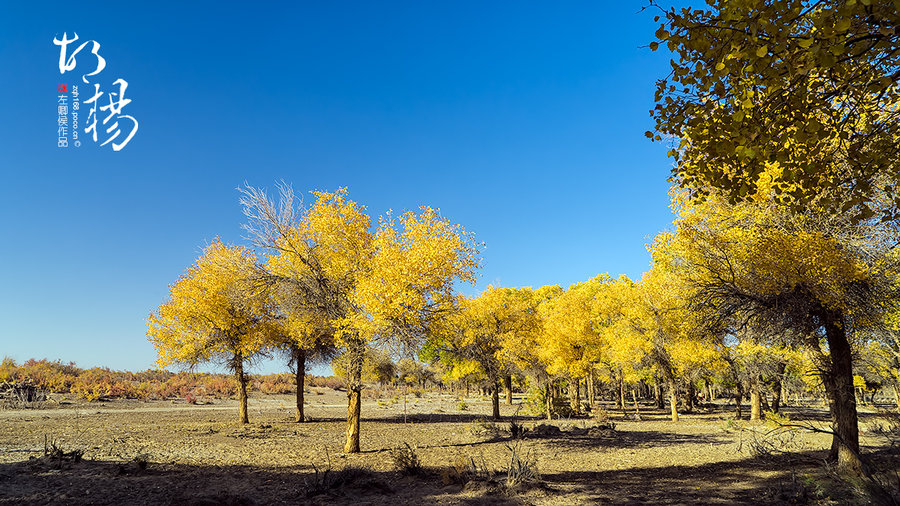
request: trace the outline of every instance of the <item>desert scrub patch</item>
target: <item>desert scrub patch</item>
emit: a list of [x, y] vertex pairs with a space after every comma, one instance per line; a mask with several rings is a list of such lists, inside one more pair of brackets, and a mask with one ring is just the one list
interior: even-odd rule
[[800, 432], [803, 428], [780, 426], [770, 430], [758, 430], [751, 428], [741, 429], [738, 446], [739, 453], [746, 448], [750, 455], [757, 458], [766, 458], [782, 453], [796, 451], [801, 449]]
[[391, 449], [389, 453], [396, 467], [403, 473], [410, 476], [422, 475], [423, 469], [420, 460], [414, 448], [407, 443]]
[[540, 481], [540, 476], [537, 469], [536, 458], [533, 457], [530, 449], [524, 452], [519, 442], [514, 444], [505, 446], [510, 450], [510, 455], [506, 471], [506, 478], [505, 485], [508, 490], [515, 490], [523, 485], [527, 485], [534, 484]]
[[503, 431], [496, 423], [484, 418], [479, 418], [473, 421], [469, 429], [472, 434], [477, 435], [499, 436]]
[[765, 411], [764, 414], [764, 418], [767, 426], [774, 427], [780, 427], [789, 424], [791, 421], [790, 417], [785, 413], [777, 413], [773, 411]]
[[440, 470], [440, 474], [443, 485], [458, 484], [465, 484], [473, 480], [488, 480], [492, 478], [493, 474], [488, 468], [483, 455], [480, 455], [477, 459], [472, 456], [458, 455], [454, 461], [453, 465], [444, 468]]
[[743, 430], [743, 425], [741, 421], [730, 417], [724, 420], [721, 426], [721, 429], [723, 432], [730, 433]]
[[44, 443], [43, 454], [41, 458], [37, 460], [38, 463], [47, 464], [50, 468], [59, 470], [70, 464], [81, 462], [85, 452], [84, 448], [74, 448], [70, 449], [65, 447], [62, 442], [51, 436], [44, 434]]
[[330, 465], [326, 468], [321, 470], [314, 466], [314, 473], [310, 479], [304, 479], [304, 496], [309, 498], [321, 495], [326, 495], [334, 497], [351, 497], [358, 496], [362, 492], [370, 493], [376, 491], [385, 494], [394, 492], [389, 484], [376, 473], [369, 469], [355, 466], [348, 466], [336, 471], [331, 469]]
[[528, 430], [525, 426], [519, 423], [515, 420], [511, 420], [509, 424], [509, 430], [511, 439], [519, 439], [525, 436]]

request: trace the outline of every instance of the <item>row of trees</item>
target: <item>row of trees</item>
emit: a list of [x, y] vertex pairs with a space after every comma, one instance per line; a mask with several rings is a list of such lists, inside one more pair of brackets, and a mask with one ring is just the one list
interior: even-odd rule
[[[297, 370], [297, 420], [303, 421], [303, 374], [307, 357], [322, 360], [341, 354], [333, 366], [348, 380], [348, 452], [359, 448], [360, 393], [364, 376], [390, 382], [397, 372], [389, 359], [378, 360], [374, 348], [389, 345], [417, 349], [424, 360], [442, 365], [449, 380], [484, 379], [492, 393], [493, 416], [498, 417], [502, 382], [510, 393], [512, 375], [527, 376], [544, 394], [548, 416], [560, 379], [568, 383], [574, 409], [579, 410], [582, 385], [591, 403], [598, 379], [615, 385], [622, 406], [628, 385], [648, 384], [667, 389], [673, 421], [678, 421], [678, 405], [692, 405], [698, 380], [732, 388], [739, 398], [745, 385], [751, 396], [751, 418], [760, 418], [760, 389], [770, 386], [776, 411], [786, 371], [799, 378], [816, 368], [836, 419], [835, 452], [858, 454], [852, 351], [866, 349], [871, 372], [900, 392], [900, 366], [897, 362], [897, 256], [891, 222], [842, 220], [832, 214], [786, 210], [760, 189], [752, 199], [734, 204], [714, 195], [699, 203], [678, 192], [672, 196], [679, 215], [673, 230], [659, 235], [650, 247], [653, 265], [639, 281], [602, 275], [568, 287], [514, 288], [490, 287], [475, 298], [452, 293], [450, 282], [475, 272], [475, 248], [465, 234], [426, 208], [421, 214], [406, 213], [402, 221], [383, 220], [380, 230], [366, 239], [368, 221], [343, 190], [333, 194], [317, 193], [317, 202], [294, 219], [291, 190], [283, 186], [280, 209], [256, 189], [245, 189], [244, 201], [258, 244], [271, 245], [263, 262], [250, 250], [214, 242], [171, 290], [171, 299], [150, 316], [150, 335], [160, 352], [159, 365], [223, 360], [238, 378], [241, 422], [247, 422], [245, 363], [278, 349], [291, 359]], [[420, 368], [408, 367], [407, 375], [425, 374]], [[796, 351], [801, 344], [810, 354]], [[376, 255], [387, 255], [380, 265]]]
[[477, 246], [469, 233], [441, 217], [437, 210], [425, 207], [399, 215], [382, 217], [374, 230], [365, 208], [348, 199], [346, 188], [332, 193], [314, 192], [315, 202], [307, 208], [297, 207], [291, 187], [281, 184], [278, 204], [269, 199], [263, 190], [244, 187], [241, 202], [249, 221], [245, 227], [263, 258], [248, 248], [224, 245], [219, 239], [208, 246], [195, 264], [170, 288], [170, 299], [148, 317], [148, 334], [158, 351], [160, 368], [175, 363], [191, 366], [210, 360], [222, 362], [234, 372], [239, 384], [240, 421], [247, 424], [246, 364], [277, 349], [289, 356], [297, 371], [297, 421], [303, 421], [303, 380], [306, 360], [328, 358], [340, 350], [345, 361], [348, 396], [347, 452], [358, 452], [363, 368], [367, 350], [374, 346], [414, 347], [454, 308], [453, 282], [473, 282], [478, 263]]
[[658, 82], [653, 111], [657, 132], [646, 132], [654, 140], [672, 143], [673, 181], [687, 195], [674, 234], [656, 241], [655, 258], [692, 290], [687, 308], [711, 317], [705, 326], [714, 333], [733, 334], [749, 328], [803, 345], [816, 360], [830, 403], [835, 432], [831, 455], [841, 469], [865, 473], [859, 450], [852, 372], [854, 353], [868, 341], [879, 342], [889, 363], [897, 364], [896, 299], [897, 222], [900, 215], [900, 49], [900, 4], [885, 0], [714, 0], [705, 8], [659, 9], [662, 21], [650, 49], [668, 48], [673, 55], [670, 74]]
[[650, 49], [666, 47], [674, 54], [671, 74], [657, 84], [654, 140], [673, 142], [673, 206], [678, 216], [671, 230], [656, 237], [651, 246], [652, 266], [639, 280], [601, 276], [568, 287], [514, 288], [491, 287], [478, 297], [460, 297], [451, 289], [456, 281], [474, 281], [478, 248], [470, 236], [429, 208], [382, 218], [374, 230], [364, 208], [347, 199], [346, 191], [315, 193], [316, 202], [306, 210], [295, 207], [291, 190], [282, 186], [279, 206], [258, 189], [244, 188], [242, 201], [255, 247], [264, 256], [216, 242], [172, 288], [172, 298], [150, 317], [150, 335], [160, 351], [160, 365], [222, 357], [242, 379], [244, 362], [270, 348], [287, 349], [296, 364], [341, 350], [349, 382], [347, 451], [359, 451], [360, 390], [366, 349], [386, 343], [412, 350], [424, 342], [422, 357], [445, 364], [453, 377], [483, 376], [493, 386], [495, 415], [499, 415], [499, 384], [515, 372], [530, 376], [552, 398], [555, 378], [567, 377], [577, 398], [583, 380], [590, 391], [596, 374], [617, 385], [623, 403], [626, 383], [667, 384], [673, 420], [678, 420], [678, 382], [691, 389], [698, 377], [716, 377], [759, 400], [761, 386], [783, 377], [783, 371], [810, 362], [829, 401], [834, 427], [832, 455], [842, 469], [866, 472], [860, 456], [854, 382], [854, 358], [866, 351], [869, 369], [898, 387], [898, 192], [900, 169], [900, 13], [894, 1], [718, 0], [707, 9], [660, 9], [663, 20]]
[[[551, 385], [561, 377], [569, 383], [575, 409], [579, 409], [579, 384], [584, 383], [590, 400], [596, 377], [616, 385], [622, 406], [627, 383], [666, 384], [673, 421], [678, 421], [678, 404], [690, 405], [698, 379], [732, 388], [739, 400], [745, 384], [751, 395], [751, 418], [759, 419], [762, 388], [772, 388], [774, 410], [780, 405], [781, 383], [788, 374], [811, 381], [811, 388], [824, 388], [835, 422], [833, 452], [843, 462], [859, 459], [854, 373], [888, 383], [900, 396], [900, 368], [897, 325], [900, 282], [895, 223], [877, 220], [857, 221], [811, 208], [802, 213], [783, 208], [761, 189], [752, 199], [734, 204], [712, 193], [702, 202], [688, 200], [682, 192], [673, 195], [679, 215], [673, 230], [659, 235], [650, 246], [653, 264], [639, 281], [602, 275], [566, 288], [490, 288], [475, 299], [461, 299], [460, 310], [430, 339], [423, 357], [447, 363], [453, 377], [462, 377], [475, 367], [493, 386], [512, 373], [526, 374], [545, 389], [550, 414]], [[854, 370], [853, 355], [866, 357]], [[499, 415], [495, 386], [494, 415]]]

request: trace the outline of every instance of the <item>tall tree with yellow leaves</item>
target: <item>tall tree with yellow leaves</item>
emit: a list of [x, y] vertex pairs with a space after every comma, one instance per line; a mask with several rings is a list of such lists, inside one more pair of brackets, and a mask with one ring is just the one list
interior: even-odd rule
[[548, 371], [552, 374], [561, 374], [570, 379], [571, 400], [572, 406], [576, 413], [581, 412], [579, 384], [583, 379], [590, 377], [591, 373], [604, 358], [608, 350], [607, 336], [599, 331], [600, 326], [592, 313], [594, 300], [598, 295], [612, 280], [608, 275], [600, 275], [585, 282], [575, 283], [558, 296], [540, 305], [540, 315], [543, 323], [545, 340], [539, 350], [548, 365]]
[[524, 342], [526, 335], [534, 330], [537, 323], [529, 289], [488, 287], [480, 296], [473, 298], [460, 298], [459, 309], [449, 325], [445, 326], [443, 334], [434, 336], [429, 346], [432, 354], [438, 352], [462, 371], [475, 365], [486, 378], [492, 393], [492, 418], [500, 419], [499, 399], [500, 381], [510, 374], [515, 366], [507, 347]]
[[[804, 213], [793, 212], [779, 204], [773, 193], [762, 192], [748, 202], [730, 204], [725, 197], [712, 194], [702, 203], [691, 202], [677, 194], [675, 198], [680, 213], [675, 233], [655, 245], [655, 256], [672, 268], [694, 289], [689, 307], [715, 326], [736, 332], [749, 327], [792, 330], [816, 359], [831, 407], [834, 434], [831, 456], [843, 470], [866, 472], [859, 453], [859, 437], [852, 369], [853, 346], [863, 332], [883, 325], [886, 311], [897, 304], [896, 287], [891, 281], [897, 271], [889, 251], [896, 247], [896, 225], [888, 221], [870, 220], [860, 221], [853, 216], [831, 213], [829, 204], [818, 207], [814, 200]], [[767, 169], [774, 172], [767, 182], [777, 181], [779, 167], [770, 165]]]
[[170, 288], [170, 298], [148, 317], [148, 335], [158, 352], [157, 365], [162, 368], [174, 363], [193, 366], [206, 362], [222, 362], [234, 373], [239, 385], [239, 417], [241, 423], [248, 423], [246, 363], [264, 351], [270, 339], [277, 330], [267, 298], [255, 292], [248, 282], [254, 273], [256, 257], [244, 248], [227, 246], [217, 239], [205, 249], [203, 255]]
[[418, 213], [409, 211], [396, 218], [386, 217], [374, 232], [365, 209], [348, 198], [346, 188], [332, 193], [313, 191], [316, 201], [306, 209], [296, 206], [293, 192], [288, 185], [281, 184], [279, 205], [271, 201], [263, 190], [250, 187], [243, 188], [241, 202], [249, 221], [246, 226], [257, 246], [270, 250], [281, 268], [259, 274], [263, 283], [284, 286], [316, 320], [316, 325], [332, 332], [336, 343], [346, 351], [348, 375], [348, 415], [346, 452], [358, 452], [363, 362], [367, 346], [383, 342], [412, 346], [422, 341], [431, 325], [450, 311], [454, 298], [452, 287], [456, 280], [473, 281], [478, 263], [476, 246], [468, 233], [440, 216], [437, 210], [423, 206]]

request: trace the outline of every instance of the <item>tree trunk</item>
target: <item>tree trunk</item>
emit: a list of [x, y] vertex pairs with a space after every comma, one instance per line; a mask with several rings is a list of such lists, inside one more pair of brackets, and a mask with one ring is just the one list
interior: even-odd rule
[[360, 453], [360, 426], [361, 404], [362, 372], [365, 348], [365, 343], [354, 338], [348, 347], [349, 358], [348, 369], [348, 412], [346, 436], [346, 441], [344, 449], [344, 453]]
[[742, 419], [742, 411], [743, 389], [743, 385], [739, 380], [736, 385], [734, 397], [736, 405], [736, 410], [735, 419], [740, 420]]
[[239, 413], [240, 423], [245, 424], [249, 423], [248, 416], [247, 385], [246, 377], [244, 371], [243, 365], [244, 367], [243, 357], [239, 354], [235, 354], [233, 364], [236, 378], [238, 382]]
[[593, 376], [593, 372], [591, 369], [588, 373], [587, 382], [587, 398], [588, 404], [592, 412], [594, 407], [595, 388]]
[[760, 398], [759, 378], [753, 377], [750, 382], [750, 400], [751, 408], [750, 421], [758, 421], [761, 419]]
[[686, 412], [692, 412], [694, 408], [695, 404], [696, 391], [693, 382], [689, 380], [687, 384], [686, 401]]
[[306, 355], [306, 350], [297, 347], [294, 351], [295, 355], [296, 369], [296, 414], [295, 421], [299, 423], [304, 421], [304, 389], [305, 377]]
[[661, 388], [660, 389], [660, 384], [659, 380], [654, 380], [654, 392], [655, 402], [658, 409], [665, 409], [665, 403]]
[[867, 475], [868, 471], [860, 456], [858, 422], [852, 371], [852, 354], [843, 323], [843, 319], [841, 313], [828, 312], [825, 316], [825, 329], [831, 357], [831, 368], [825, 375], [826, 394], [830, 397], [834, 432], [830, 458], [836, 459], [838, 468], [844, 471], [859, 475]]
[[493, 381], [492, 396], [492, 415], [493, 419], [498, 420], [500, 419], [499, 396], [499, 391], [500, 385], [498, 380]]
[[512, 379], [511, 375], [506, 375], [504, 379], [505, 383], [506, 391], [506, 401], [507, 405], [512, 405], [513, 403]]
[[552, 392], [551, 381], [548, 382], [545, 388], [545, 394], [546, 412], [547, 420], [552, 420], [552, 402], [553, 396]]
[[640, 409], [638, 400], [637, 391], [634, 389], [632, 389], [632, 395], [634, 404], [635, 412], [635, 419], [637, 420], [641, 420]]
[[616, 381], [617, 393], [616, 402], [617, 408], [623, 411], [624, 414], [625, 406], [624, 382], [621, 376], [617, 376]]
[[771, 383], [773, 393], [773, 397], [771, 407], [773, 413], [780, 413], [783, 386], [782, 383], [782, 378], [786, 368], [786, 364], [782, 362], [777, 365], [776, 373]]
[[714, 399], [714, 396], [712, 387], [712, 383], [710, 379], [705, 379], [704, 381], [705, 383], [707, 399], [707, 403], [713, 403]]
[[678, 406], [678, 400], [676, 384], [674, 377], [670, 377], [668, 381], [668, 385], [670, 398], [671, 414], [671, 419], [674, 423], [679, 421]]

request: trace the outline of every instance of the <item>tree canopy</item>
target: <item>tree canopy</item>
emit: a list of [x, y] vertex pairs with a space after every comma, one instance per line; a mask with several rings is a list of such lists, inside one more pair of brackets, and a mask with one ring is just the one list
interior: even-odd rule
[[646, 136], [675, 144], [668, 153], [675, 159], [674, 180], [700, 199], [716, 188], [733, 203], [756, 193], [759, 177], [770, 163], [781, 167], [772, 187], [782, 202], [801, 209], [813, 200], [865, 219], [877, 214], [870, 202], [887, 199], [892, 206], [880, 209], [887, 218], [896, 218], [900, 195], [897, 191], [900, 163], [900, 10], [896, 1], [878, 0], [715, 0], [706, 9], [666, 9], [651, 50], [665, 45], [674, 55], [669, 76], [658, 82], [653, 111], [657, 131]]

